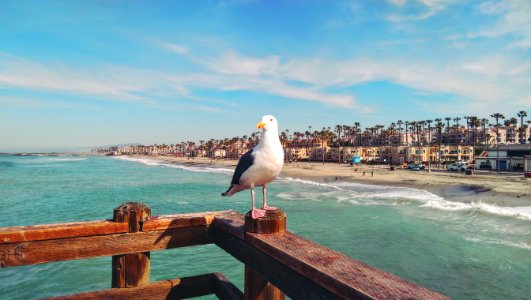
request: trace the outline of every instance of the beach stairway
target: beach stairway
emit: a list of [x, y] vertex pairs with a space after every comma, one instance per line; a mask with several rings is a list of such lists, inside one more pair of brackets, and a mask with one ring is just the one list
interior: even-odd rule
[[[442, 295], [396, 276], [365, 264], [292, 233], [286, 229], [286, 215], [280, 210], [268, 211], [264, 218], [253, 220], [250, 216], [231, 211], [223, 211], [151, 216], [151, 210], [146, 204], [129, 202], [114, 209], [113, 219], [96, 221], [0, 228], [0, 264], [2, 268], [105, 256], [112, 256], [112, 281], [110, 289], [57, 297], [53, 299], [182, 299], [214, 294], [220, 299], [284, 299], [286, 295], [294, 299], [448, 299]], [[211, 273], [189, 277], [150, 282], [150, 252], [180, 247], [186, 247], [204, 244], [215, 244], [244, 264], [244, 293], [220, 273]]]

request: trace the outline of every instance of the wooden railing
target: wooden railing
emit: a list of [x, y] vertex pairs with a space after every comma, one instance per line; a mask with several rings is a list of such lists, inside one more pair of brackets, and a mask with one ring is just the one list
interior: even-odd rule
[[[355, 260], [290, 232], [286, 230], [286, 215], [281, 211], [268, 211], [265, 217], [256, 220], [233, 211], [224, 211], [155, 216], [151, 216], [149, 207], [140, 203], [125, 203], [114, 210], [113, 221], [106, 220], [58, 224], [0, 228], [0, 267], [10, 267], [105, 256], [113, 256], [111, 289], [54, 298], [61, 299], [180, 299], [212, 294], [221, 299], [284, 299], [284, 295], [297, 299], [447, 299], [445, 296]], [[214, 273], [155, 282], [149, 281], [150, 252], [166, 249], [213, 243], [245, 264], [244, 294], [220, 273]]]

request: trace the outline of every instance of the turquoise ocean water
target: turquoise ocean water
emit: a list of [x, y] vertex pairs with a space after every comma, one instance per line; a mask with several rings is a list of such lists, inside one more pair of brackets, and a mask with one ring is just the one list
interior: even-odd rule
[[[457, 299], [531, 299], [531, 207], [502, 207], [477, 203], [463, 203], [447, 200], [423, 190], [339, 182], [328, 183], [282, 178], [267, 188], [271, 205], [280, 207], [287, 213], [289, 230], [362, 261]], [[219, 194], [226, 189], [232, 173], [230, 169], [177, 166], [146, 160], [86, 156], [20, 156], [0, 155], [0, 227], [104, 219], [112, 218], [113, 208], [126, 201], [140, 201], [150, 205], [153, 215], [232, 209], [244, 213], [250, 206], [249, 192], [245, 191], [230, 198], [222, 198]], [[109, 288], [111, 280], [111, 257], [0, 269], [0, 299], [29, 299]], [[243, 290], [243, 265], [212, 244], [151, 253], [151, 281], [202, 274], [209, 272], [221, 272]]]

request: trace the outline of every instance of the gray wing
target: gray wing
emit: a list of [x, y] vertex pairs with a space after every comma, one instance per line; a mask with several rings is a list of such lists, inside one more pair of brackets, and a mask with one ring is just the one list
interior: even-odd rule
[[234, 174], [232, 178], [231, 185], [238, 184], [241, 177], [244, 172], [251, 167], [254, 162], [254, 156], [252, 155], [253, 149], [251, 149], [242, 156], [239, 161], [236, 167]]

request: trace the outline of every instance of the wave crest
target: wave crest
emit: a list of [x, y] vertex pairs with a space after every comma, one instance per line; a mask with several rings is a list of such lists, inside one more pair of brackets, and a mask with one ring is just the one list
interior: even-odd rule
[[173, 168], [178, 169], [195, 172], [213, 173], [224, 174], [228, 174], [233, 172], [235, 170], [225, 168], [217, 167], [194, 166], [190, 166], [164, 161], [154, 159], [144, 158], [138, 158], [126, 156], [116, 156], [114, 158], [126, 161], [141, 163], [150, 166], [159, 166]]

